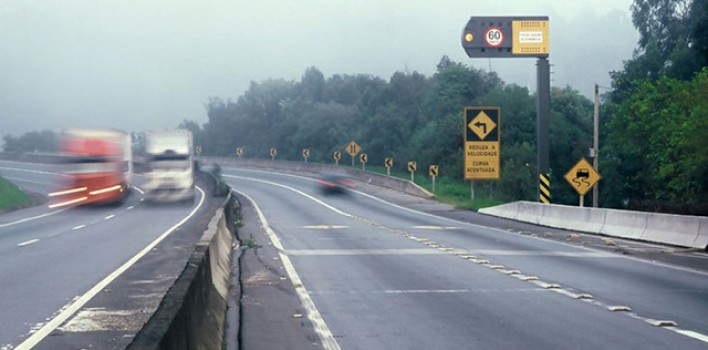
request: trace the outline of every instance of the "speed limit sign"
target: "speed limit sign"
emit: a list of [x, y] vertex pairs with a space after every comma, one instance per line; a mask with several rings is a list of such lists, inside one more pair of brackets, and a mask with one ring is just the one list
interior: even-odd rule
[[487, 45], [494, 48], [498, 47], [502, 45], [504, 41], [504, 32], [498, 27], [489, 27], [485, 32], [484, 36], [484, 40]]

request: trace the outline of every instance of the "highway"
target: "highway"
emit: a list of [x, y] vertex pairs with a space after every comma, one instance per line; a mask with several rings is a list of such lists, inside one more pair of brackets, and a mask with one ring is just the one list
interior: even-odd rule
[[395, 205], [361, 192], [335, 196], [322, 194], [313, 179], [223, 167], [224, 176], [231, 187], [254, 201], [262, 217], [248, 217], [243, 220], [260, 220], [275, 247], [282, 247], [283, 268], [294, 285], [327, 349], [442, 349], [465, 348], [494, 349], [592, 349], [605, 348], [628, 349], [705, 349], [708, 345], [708, 274], [698, 270], [649, 261], [605, 250], [600, 250], [576, 244], [530, 236], [428, 214]]
[[[115, 279], [130, 260], [142, 253], [144, 249], [192, 215], [201, 204], [200, 198], [191, 206], [150, 206], [143, 204], [140, 192], [135, 190], [122, 206], [82, 207], [66, 209], [49, 209], [45, 204], [0, 215], [0, 280], [2, 284], [0, 291], [0, 349], [28, 348], [43, 340], [37, 334], [47, 334], [71, 316], [73, 312], [103, 288], [98, 288]], [[44, 195], [53, 189], [58, 176], [56, 165], [35, 164], [0, 161], [0, 175], [30, 191]]]

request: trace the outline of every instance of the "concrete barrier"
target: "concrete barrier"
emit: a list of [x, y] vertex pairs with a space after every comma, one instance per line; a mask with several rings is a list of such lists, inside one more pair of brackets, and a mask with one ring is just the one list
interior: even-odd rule
[[[700, 230], [701, 217], [696, 217], [662, 214], [655, 214], [651, 215], [647, 215], [647, 226], [641, 238], [643, 240], [654, 242], [666, 243], [679, 246], [690, 247], [695, 247], [694, 244], [697, 241]], [[704, 245], [696, 248], [706, 247]]]
[[233, 209], [236, 204], [234, 199], [230, 194], [225, 201], [222, 209], [217, 211], [177, 280], [166, 294], [157, 310], [126, 349], [208, 349], [221, 350], [228, 297], [231, 257], [231, 249], [233, 241]]
[[603, 234], [619, 237], [633, 239], [641, 239], [647, 225], [647, 213], [622, 210], [607, 209], [605, 213], [605, 223], [599, 232]]
[[654, 242], [684, 247], [688, 247], [708, 250], [708, 217], [687, 216], [598, 208], [586, 208], [558, 205], [545, 205], [533, 202], [514, 202], [495, 207], [480, 209], [479, 213], [545, 226], [606, 235], [616, 237]]
[[518, 213], [514, 219], [520, 221], [538, 224], [542, 215], [543, 211], [543, 207], [531, 202], [518, 202]]
[[702, 218], [699, 222], [698, 234], [692, 246], [698, 248], [702, 248], [708, 252], [708, 218]]
[[604, 211], [600, 210], [593, 210], [593, 208], [580, 208], [571, 206], [557, 205], [543, 205], [542, 215], [539, 221], [540, 225], [558, 228], [588, 232], [599, 232], [605, 222]]

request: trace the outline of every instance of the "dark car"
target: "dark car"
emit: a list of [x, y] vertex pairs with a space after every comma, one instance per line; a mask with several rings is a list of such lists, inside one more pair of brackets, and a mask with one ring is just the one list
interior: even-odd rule
[[342, 193], [346, 193], [349, 189], [353, 189], [355, 186], [353, 181], [346, 174], [331, 173], [323, 174], [317, 179], [318, 184], [319, 184], [322, 191], [327, 194]]

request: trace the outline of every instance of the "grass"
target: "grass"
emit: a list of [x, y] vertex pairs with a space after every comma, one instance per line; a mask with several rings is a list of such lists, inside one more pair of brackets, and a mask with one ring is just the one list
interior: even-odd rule
[[[455, 206], [457, 208], [477, 211], [478, 209], [507, 203], [505, 201], [494, 197], [493, 191], [490, 191], [490, 181], [479, 181], [475, 183], [475, 199], [471, 200], [470, 185], [469, 181], [454, 180], [444, 176], [436, 177], [435, 194], [439, 201]], [[414, 182], [432, 193], [432, 178], [428, 176], [428, 169], [423, 169], [419, 168], [415, 175]], [[386, 167], [367, 166], [365, 171], [375, 173], [386, 174]], [[391, 176], [400, 178], [410, 180], [410, 173], [405, 173], [396, 171], [392, 171]]]
[[18, 207], [25, 204], [29, 202], [29, 199], [25, 193], [15, 185], [0, 177], [0, 210], [14, 208]]

